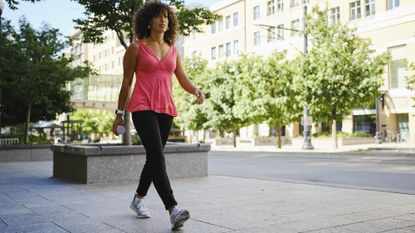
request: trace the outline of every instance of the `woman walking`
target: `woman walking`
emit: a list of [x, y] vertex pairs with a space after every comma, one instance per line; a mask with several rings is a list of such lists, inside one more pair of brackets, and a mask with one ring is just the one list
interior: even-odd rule
[[198, 104], [202, 104], [205, 97], [204, 93], [197, 89], [188, 78], [182, 66], [180, 57], [174, 45], [178, 29], [178, 23], [175, 15], [167, 4], [159, 2], [151, 2], [143, 5], [134, 16], [135, 32], [138, 39], [129, 46], [124, 56], [123, 66], [124, 70], [123, 80], [119, 96], [118, 107], [113, 125], [113, 133], [118, 136], [117, 127], [124, 125], [123, 115], [134, 73], [136, 74], [136, 81], [134, 89], [128, 104], [127, 111], [131, 112], [134, 125], [146, 151], [146, 161], [140, 176], [139, 184], [130, 206], [139, 218], [149, 218], [150, 214], [144, 202], [145, 197], [152, 182], [169, 213], [173, 230], [183, 226], [184, 222], [190, 218], [189, 211], [179, 208], [175, 199], [173, 193], [166, 170], [165, 160], [163, 150], [168, 138], [173, 118], [178, 115], [172, 96], [172, 77], [174, 73], [182, 88], [196, 96]]

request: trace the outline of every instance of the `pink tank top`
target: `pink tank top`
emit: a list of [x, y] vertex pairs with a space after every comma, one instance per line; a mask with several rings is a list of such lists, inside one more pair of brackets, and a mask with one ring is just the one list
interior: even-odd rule
[[136, 81], [134, 89], [128, 104], [127, 111], [132, 112], [146, 110], [150, 110], [158, 113], [162, 113], [170, 115], [174, 117], [178, 115], [174, 102], [172, 92], [172, 77], [176, 67], [176, 60], [177, 58], [175, 46], [171, 46], [165, 57], [159, 60], [150, 49], [141, 40], [136, 40], [139, 47], [138, 51], [136, 73]]

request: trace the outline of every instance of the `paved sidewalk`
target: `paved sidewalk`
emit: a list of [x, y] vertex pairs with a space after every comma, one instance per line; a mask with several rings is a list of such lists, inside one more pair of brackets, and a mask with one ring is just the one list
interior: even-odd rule
[[[216, 176], [202, 178], [182, 179], [171, 180], [175, 195], [181, 206], [189, 209], [191, 218], [179, 232], [203, 233], [208, 232], [256, 233], [327, 232], [346, 233], [355, 232], [380, 232], [411, 233], [415, 232], [415, 196], [402, 194], [308, 185], [250, 179]], [[151, 188], [147, 202], [153, 217], [145, 220], [138, 219], [128, 207], [136, 187], [135, 183], [107, 185], [89, 185], [75, 184], [52, 178], [52, 161], [37, 162], [0, 163], [0, 232], [89, 232], [112, 233], [121, 232], [148, 233], [171, 232], [168, 217], [155, 190]]]
[[262, 146], [238, 145], [235, 149], [232, 145], [220, 146], [216, 146], [212, 145], [211, 149], [217, 151], [239, 151], [262, 152], [290, 152], [313, 153], [334, 153], [349, 152], [368, 151], [366, 150], [373, 151], [385, 152], [389, 151], [400, 152], [406, 153], [405, 152], [415, 153], [415, 144], [403, 143], [399, 143], [367, 144], [349, 145], [341, 146], [337, 149], [333, 149], [330, 145], [321, 144], [321, 142], [313, 142], [314, 150], [303, 150], [300, 145], [285, 145], [280, 148], [275, 147], [277, 146]]

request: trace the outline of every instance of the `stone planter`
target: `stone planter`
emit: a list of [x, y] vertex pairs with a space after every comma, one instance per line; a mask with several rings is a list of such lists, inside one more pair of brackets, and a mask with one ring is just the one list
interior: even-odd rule
[[342, 138], [341, 141], [341, 145], [349, 145], [366, 144], [371, 144], [375, 143], [375, 138], [373, 137], [354, 137], [350, 138]]
[[[113, 145], [109, 146], [101, 145], [52, 145], [53, 155], [53, 176], [59, 178], [67, 179], [86, 184], [95, 183], [113, 183], [137, 181], [145, 162], [145, 151], [143, 146], [133, 146]], [[166, 162], [167, 172], [170, 178], [177, 178], [207, 176], [208, 172], [207, 168], [208, 164], [207, 157], [211, 145], [203, 144], [167, 144], [164, 151]]]
[[31, 145], [21, 145], [16, 144], [12, 145], [0, 145], [0, 162], [6, 162], [29, 161], [39, 161], [52, 160], [53, 155], [50, 144], [38, 145], [37, 144]]

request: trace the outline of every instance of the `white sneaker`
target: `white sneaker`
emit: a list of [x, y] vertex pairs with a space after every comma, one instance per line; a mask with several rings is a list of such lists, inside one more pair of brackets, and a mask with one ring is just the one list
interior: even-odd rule
[[137, 214], [138, 218], [142, 218], [142, 219], [146, 218], [150, 218], [151, 217], [147, 208], [143, 200], [141, 200], [134, 195], [134, 197], [130, 205], [130, 208]]
[[174, 207], [170, 216], [170, 218], [172, 225], [172, 230], [176, 230], [183, 226], [185, 221], [189, 219], [190, 217], [189, 211], [182, 209], [181, 209], [178, 207]]

